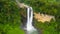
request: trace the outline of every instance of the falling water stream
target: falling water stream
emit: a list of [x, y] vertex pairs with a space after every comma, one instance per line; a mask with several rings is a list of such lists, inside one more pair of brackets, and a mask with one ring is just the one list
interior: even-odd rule
[[26, 30], [26, 34], [38, 34], [38, 32], [36, 28], [34, 28], [33, 24], [32, 26], [33, 18], [33, 11], [32, 7], [29, 6], [19, 2], [18, 0], [16, 0], [16, 1], [18, 5], [18, 6], [27, 8], [27, 23], [25, 24], [26, 26], [27, 27], [22, 29]]
[[27, 29], [26, 27], [27, 33], [28, 34], [38, 34], [37, 29], [34, 28], [32, 24], [33, 18], [33, 11], [32, 7], [27, 7], [27, 24], [26, 25]]

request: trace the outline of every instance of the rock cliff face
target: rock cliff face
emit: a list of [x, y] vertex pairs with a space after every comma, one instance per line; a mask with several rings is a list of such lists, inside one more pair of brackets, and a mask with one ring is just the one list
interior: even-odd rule
[[[41, 21], [43, 23], [47, 21], [48, 23], [49, 21], [50, 23], [51, 19], [55, 20], [55, 17], [50, 15], [45, 14], [35, 13], [34, 11], [34, 17], [39, 23]], [[22, 12], [21, 14], [25, 19], [26, 17], [26, 13]]]
[[51, 20], [51, 19], [55, 20], [55, 17], [50, 15], [45, 14], [35, 13], [34, 14], [34, 18], [37, 19], [38, 22], [42, 21], [41, 22], [43, 23], [47, 21], [48, 22], [52, 21]]

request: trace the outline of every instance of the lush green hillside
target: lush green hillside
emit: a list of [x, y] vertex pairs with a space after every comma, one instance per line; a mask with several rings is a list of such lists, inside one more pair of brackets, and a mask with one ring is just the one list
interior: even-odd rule
[[20, 17], [21, 19], [20, 14], [20, 10], [17, 5], [15, 1], [13, 0], [0, 0], [0, 34], [24, 34], [24, 32], [20, 27], [20, 22], [21, 24]]
[[[42, 23], [40, 22], [35, 21], [37, 20], [33, 21], [36, 23], [34, 23], [35, 27], [38, 27], [36, 28], [41, 29], [42, 33], [45, 34], [58, 34], [59, 33], [60, 34], [60, 3], [56, 1], [52, 0], [20, 0], [20, 2], [23, 2], [28, 5], [32, 6], [34, 11], [37, 12], [44, 13], [45, 14], [54, 15], [56, 19], [56, 21], [51, 20], [50, 24], [49, 22]], [[25, 34], [25, 32], [20, 28], [21, 22], [21, 15], [20, 14], [23, 9], [21, 10], [17, 5], [16, 1], [14, 0], [0, 0], [0, 34]]]

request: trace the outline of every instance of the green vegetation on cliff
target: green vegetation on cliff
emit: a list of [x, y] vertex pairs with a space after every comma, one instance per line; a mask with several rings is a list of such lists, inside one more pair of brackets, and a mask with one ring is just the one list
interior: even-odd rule
[[0, 0], [0, 34], [24, 34], [24, 32], [20, 27], [21, 21], [20, 17], [21, 19], [20, 14], [20, 10], [17, 5], [15, 1], [13, 0]]
[[[36, 12], [38, 12], [51, 15], [55, 16], [56, 20], [56, 21], [51, 20], [50, 24], [49, 22], [47, 22], [43, 23], [35, 21], [34, 20], [35, 23], [34, 24], [36, 28], [41, 29], [42, 33], [43, 34], [60, 34], [60, 2], [59, 2], [55, 0], [56, 1], [52, 0], [20, 0], [20, 2], [23, 2], [28, 5], [33, 7], [33, 10]], [[25, 34], [25, 32], [20, 28], [21, 22], [21, 17], [20, 12], [21, 14], [21, 10], [17, 5], [17, 4], [15, 0], [0, 0], [0, 34]], [[22, 11], [23, 11], [23, 10], [22, 9]]]

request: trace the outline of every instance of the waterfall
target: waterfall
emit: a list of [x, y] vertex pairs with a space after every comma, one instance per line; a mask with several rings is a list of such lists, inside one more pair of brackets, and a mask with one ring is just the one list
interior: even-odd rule
[[27, 34], [38, 34], [37, 31], [38, 30], [34, 28], [32, 24], [33, 18], [33, 11], [32, 7], [27, 7], [27, 22], [26, 26]]
[[33, 29], [37, 30], [32, 26], [33, 16], [33, 12], [32, 7], [28, 7], [27, 10], [27, 31], [29, 31]]
[[16, 1], [17, 3], [20, 8], [24, 8], [23, 7], [27, 8], [27, 20], [26, 27], [22, 29], [26, 30], [26, 34], [38, 34], [38, 33], [37, 29], [34, 28], [32, 24], [33, 20], [33, 11], [32, 7], [29, 6], [24, 4], [25, 3], [21, 3], [17, 0]]

